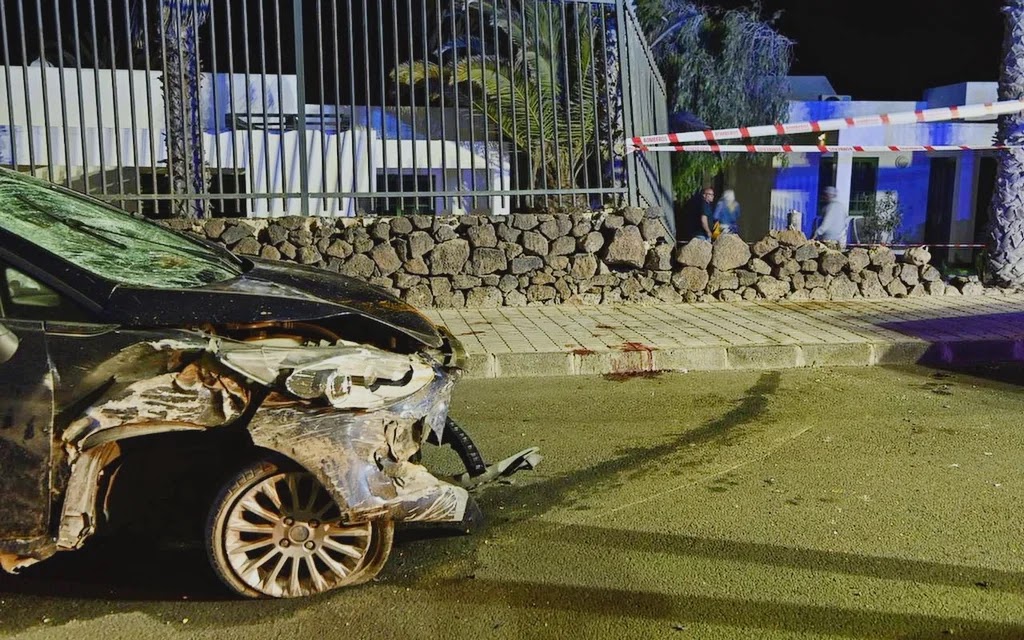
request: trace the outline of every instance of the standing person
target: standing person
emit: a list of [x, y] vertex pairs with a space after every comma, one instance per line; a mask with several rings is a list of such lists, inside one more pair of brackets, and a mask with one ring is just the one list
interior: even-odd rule
[[695, 238], [711, 239], [711, 227], [713, 216], [713, 206], [715, 194], [714, 189], [710, 187], [706, 187], [692, 197], [682, 209], [677, 220], [677, 227], [678, 241], [687, 242]]
[[736, 200], [734, 190], [725, 190], [714, 211], [714, 222], [720, 227], [720, 233], [727, 233], [738, 234], [738, 221], [740, 214], [740, 205]]
[[712, 234], [711, 227], [713, 216], [713, 209], [715, 197], [715, 192], [713, 188], [709, 186], [704, 188], [701, 193], [701, 197], [692, 213], [693, 218], [692, 223], [695, 229], [694, 237], [701, 238], [710, 241]]
[[812, 239], [819, 239], [825, 241], [833, 241], [838, 243], [842, 249], [846, 249], [849, 222], [846, 207], [838, 200], [838, 190], [834, 187], [826, 187], [824, 194], [826, 203], [824, 209], [821, 223], [815, 232]]

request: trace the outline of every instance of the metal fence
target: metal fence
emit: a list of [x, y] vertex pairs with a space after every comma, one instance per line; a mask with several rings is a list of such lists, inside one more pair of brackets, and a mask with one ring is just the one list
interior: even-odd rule
[[599, 207], [623, 203], [671, 209], [671, 188], [666, 159], [626, 155], [626, 138], [667, 130], [665, 88], [626, 0], [58, 0], [2, 0], [0, 15], [0, 163], [155, 216], [254, 216], [490, 212]]

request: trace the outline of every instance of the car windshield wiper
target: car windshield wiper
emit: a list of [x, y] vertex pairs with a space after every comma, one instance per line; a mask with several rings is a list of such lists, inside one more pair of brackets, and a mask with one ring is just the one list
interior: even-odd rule
[[122, 243], [112, 239], [103, 234], [101, 230], [98, 230], [76, 219], [67, 219], [57, 216], [43, 208], [25, 196], [20, 194], [15, 194], [15, 198], [33, 210], [49, 219], [81, 233], [100, 240], [122, 250], [127, 250], [128, 246]]
[[100, 233], [109, 234], [158, 247], [174, 252], [182, 253], [201, 260], [208, 261], [212, 260], [217, 262], [222, 266], [226, 266], [229, 271], [236, 271], [244, 264], [241, 260], [230, 254], [234, 260], [230, 260], [211, 249], [203, 247], [192, 248], [172, 245], [133, 234], [117, 231], [103, 229], [105, 230], [96, 230]]

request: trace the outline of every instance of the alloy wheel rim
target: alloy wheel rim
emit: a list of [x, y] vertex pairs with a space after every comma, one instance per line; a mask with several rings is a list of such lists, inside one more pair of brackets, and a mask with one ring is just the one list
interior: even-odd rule
[[325, 592], [351, 582], [357, 575], [369, 555], [373, 539], [372, 523], [344, 524], [340, 522], [340, 512], [334, 500], [311, 474], [304, 472], [282, 472], [269, 477], [248, 488], [233, 504], [226, 520], [224, 535], [225, 555], [236, 576], [250, 588], [271, 597], [296, 597]]

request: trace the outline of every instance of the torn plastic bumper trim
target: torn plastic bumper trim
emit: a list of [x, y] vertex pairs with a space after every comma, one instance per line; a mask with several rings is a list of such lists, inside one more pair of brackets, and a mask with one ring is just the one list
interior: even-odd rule
[[434, 379], [418, 392], [386, 408], [374, 412], [348, 413], [298, 406], [264, 409], [255, 415], [248, 428], [255, 444], [282, 454], [312, 472], [341, 506], [344, 517], [351, 521], [361, 521], [381, 517], [407, 522], [462, 522], [471, 499], [466, 489], [440, 480], [422, 466], [411, 461], [426, 439], [426, 429], [443, 434], [456, 375], [439, 366], [433, 366]]

